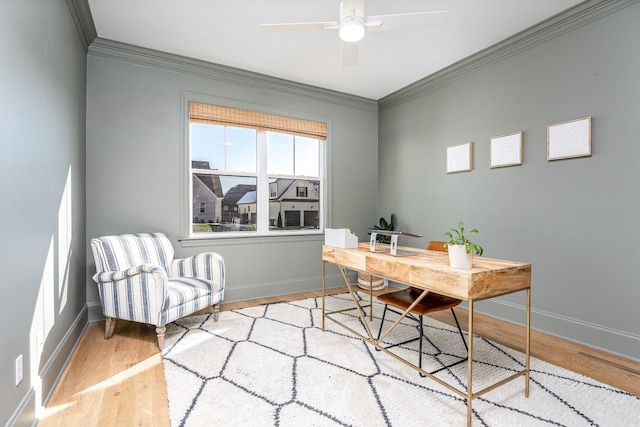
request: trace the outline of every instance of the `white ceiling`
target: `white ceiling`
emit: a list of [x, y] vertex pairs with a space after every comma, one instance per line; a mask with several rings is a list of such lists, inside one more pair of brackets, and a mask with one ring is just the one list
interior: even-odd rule
[[88, 0], [98, 37], [229, 66], [377, 100], [561, 12], [584, 0], [365, 0], [365, 16], [373, 15], [446, 10], [448, 15], [444, 25], [438, 28], [391, 32], [368, 32], [359, 44], [359, 64], [352, 67], [342, 67], [342, 47], [336, 30], [264, 33], [258, 27], [262, 23], [337, 21], [340, 0]]

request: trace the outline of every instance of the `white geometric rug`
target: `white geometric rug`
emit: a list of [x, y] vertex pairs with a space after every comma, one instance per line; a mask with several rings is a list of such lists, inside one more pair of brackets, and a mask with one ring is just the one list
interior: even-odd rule
[[[321, 330], [321, 297], [222, 312], [217, 323], [208, 315], [189, 317], [168, 325], [163, 355], [171, 426], [466, 426], [466, 402], [461, 397], [355, 337], [329, 319], [325, 322], [326, 331]], [[591, 379], [531, 357], [530, 398], [524, 398], [524, 377], [518, 378], [473, 400], [473, 426], [640, 426], [640, 398]], [[474, 390], [479, 389], [523, 368], [524, 354], [474, 336]], [[423, 368], [429, 372], [466, 356], [466, 351], [457, 330], [425, 316], [425, 334], [429, 340], [423, 347]], [[466, 362], [436, 374], [448, 382], [466, 388]], [[416, 323], [406, 320], [391, 334], [397, 343], [417, 334]], [[326, 296], [327, 311], [352, 306], [349, 294]], [[397, 347], [393, 351], [417, 363], [418, 341]], [[335, 315], [359, 332], [365, 332], [354, 312]], [[375, 302], [372, 329], [376, 334], [383, 306]], [[393, 320], [395, 316], [388, 312], [386, 320]]]

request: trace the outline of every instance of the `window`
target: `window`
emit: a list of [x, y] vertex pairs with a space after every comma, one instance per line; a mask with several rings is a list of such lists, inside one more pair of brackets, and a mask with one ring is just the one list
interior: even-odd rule
[[190, 101], [189, 106], [189, 126], [191, 197], [190, 233], [197, 236], [210, 235], [240, 236], [318, 232], [322, 229], [322, 209], [324, 205], [323, 170], [326, 134], [326, 124], [317, 122], [206, 104]]

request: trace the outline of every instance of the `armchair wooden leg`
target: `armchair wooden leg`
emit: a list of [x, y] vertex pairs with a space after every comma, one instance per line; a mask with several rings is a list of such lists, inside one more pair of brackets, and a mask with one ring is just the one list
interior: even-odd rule
[[219, 303], [212, 306], [212, 313], [214, 318], [214, 322], [217, 322], [219, 318], [220, 309], [220, 305]]
[[115, 327], [116, 319], [111, 317], [106, 317], [105, 322], [105, 339], [110, 339], [113, 335]]
[[164, 343], [164, 339], [166, 330], [165, 326], [160, 327], [159, 325], [156, 329], [159, 350], [162, 351]]

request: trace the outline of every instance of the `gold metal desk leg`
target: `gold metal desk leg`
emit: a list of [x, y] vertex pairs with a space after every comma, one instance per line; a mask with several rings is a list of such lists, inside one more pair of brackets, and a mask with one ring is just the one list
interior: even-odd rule
[[[371, 331], [369, 325], [366, 320], [366, 314], [363, 310], [362, 306], [358, 301], [354, 290], [347, 276], [346, 267], [340, 265], [339, 268], [351, 296], [360, 318], [370, 340], [373, 340], [373, 336]], [[372, 310], [372, 307], [369, 308]]]
[[373, 286], [372, 281], [371, 279], [369, 290], [370, 302], [369, 300], [370, 308], [370, 321], [373, 321]]
[[326, 263], [323, 259], [322, 264], [322, 273], [321, 271], [322, 278], [321, 282], [322, 282], [322, 328], [323, 332], [325, 329], [325, 269]]
[[474, 311], [473, 300], [469, 300], [468, 335], [468, 374], [467, 405], [467, 425], [471, 426], [472, 414], [472, 410], [473, 388], [472, 384], [473, 352], [473, 315]]
[[527, 292], [526, 325], [526, 362], [525, 385], [525, 397], [529, 398], [529, 390], [530, 368], [530, 345], [531, 341], [530, 337], [531, 327], [531, 289], [528, 287]]

